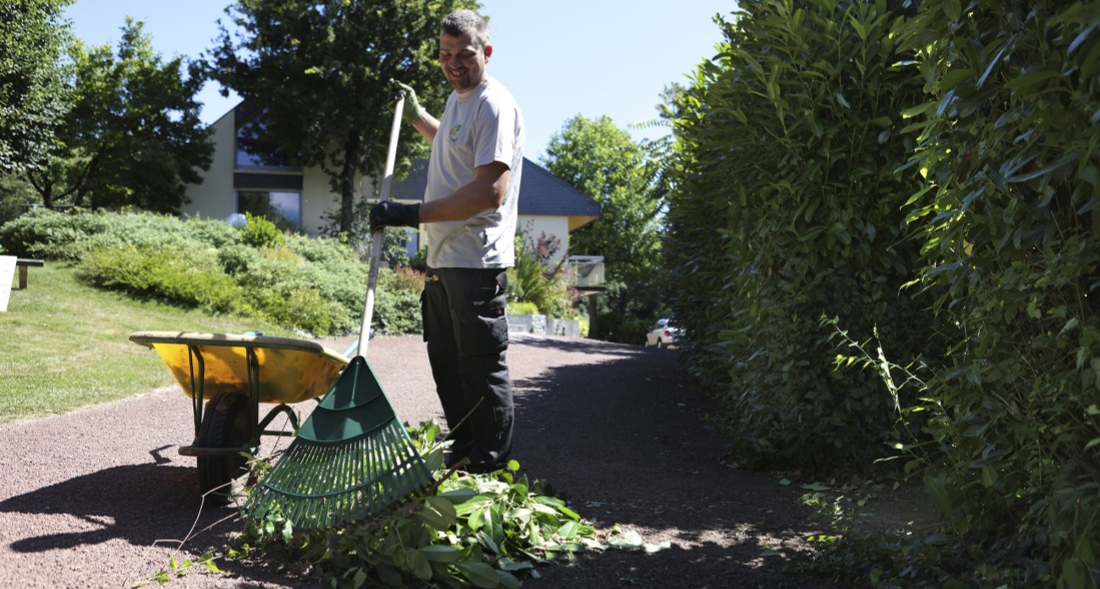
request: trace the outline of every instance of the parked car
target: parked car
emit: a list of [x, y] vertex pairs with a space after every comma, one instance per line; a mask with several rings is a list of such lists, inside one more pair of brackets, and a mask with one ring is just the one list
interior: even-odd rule
[[645, 347], [654, 346], [659, 348], [663, 348], [676, 345], [677, 339], [682, 336], [683, 331], [682, 328], [677, 327], [668, 319], [660, 319], [654, 327], [646, 334]]

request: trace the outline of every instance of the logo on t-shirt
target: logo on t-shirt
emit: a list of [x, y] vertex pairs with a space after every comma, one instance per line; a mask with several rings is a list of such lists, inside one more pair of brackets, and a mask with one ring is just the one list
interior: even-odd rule
[[458, 134], [460, 131], [462, 126], [459, 122], [450, 130], [448, 135], [451, 142], [456, 142], [458, 139]]

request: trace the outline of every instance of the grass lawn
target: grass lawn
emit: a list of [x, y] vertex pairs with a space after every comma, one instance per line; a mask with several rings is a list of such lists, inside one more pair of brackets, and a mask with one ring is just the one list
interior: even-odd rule
[[139, 301], [122, 294], [93, 288], [81, 281], [76, 267], [58, 262], [47, 262], [45, 267], [29, 269], [27, 290], [19, 290], [16, 276], [7, 313], [0, 313], [0, 423], [22, 418], [67, 412], [80, 407], [114, 400], [173, 384], [173, 379], [155, 351], [128, 341], [130, 333], [151, 330], [232, 333], [261, 330], [268, 335], [297, 337], [284, 328], [271, 324], [230, 317], [212, 317], [200, 311], [186, 310], [149, 300]]

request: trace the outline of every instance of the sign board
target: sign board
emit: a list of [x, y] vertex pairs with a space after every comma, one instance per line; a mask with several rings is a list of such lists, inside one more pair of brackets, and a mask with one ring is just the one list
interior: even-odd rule
[[8, 306], [11, 289], [12, 287], [18, 258], [15, 256], [0, 256], [0, 312], [6, 312]]

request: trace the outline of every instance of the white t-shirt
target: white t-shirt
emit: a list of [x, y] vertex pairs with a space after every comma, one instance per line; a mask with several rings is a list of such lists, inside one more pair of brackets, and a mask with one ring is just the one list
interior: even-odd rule
[[500, 207], [462, 221], [427, 223], [424, 228], [429, 242], [428, 265], [433, 268], [506, 268], [514, 265], [514, 237], [517, 225], [518, 197], [521, 180], [525, 133], [521, 112], [510, 92], [494, 78], [490, 78], [463, 96], [453, 91], [449, 97], [432, 146], [425, 197], [426, 202], [446, 197], [475, 179], [475, 167], [501, 162], [509, 167], [510, 173], [505, 195]]

